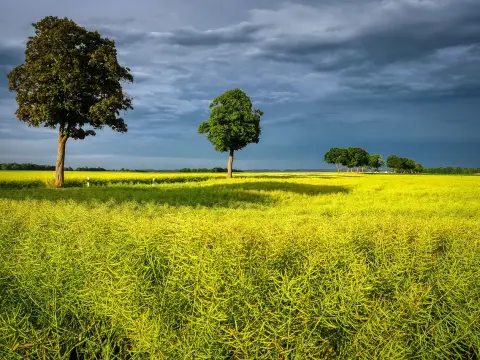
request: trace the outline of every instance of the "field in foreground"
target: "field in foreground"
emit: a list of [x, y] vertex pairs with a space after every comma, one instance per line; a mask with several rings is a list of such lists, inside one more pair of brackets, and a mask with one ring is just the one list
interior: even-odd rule
[[101, 186], [59, 189], [37, 188], [0, 190], [0, 358], [85, 358], [152, 359], [318, 359], [322, 358], [397, 359], [478, 359], [480, 354], [480, 177], [307, 174], [257, 174], [231, 180], [205, 178], [202, 182], [167, 183], [154, 186], [120, 183]]

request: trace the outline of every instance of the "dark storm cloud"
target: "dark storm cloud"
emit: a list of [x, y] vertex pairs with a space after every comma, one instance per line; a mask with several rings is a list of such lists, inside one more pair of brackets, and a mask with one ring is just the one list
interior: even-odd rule
[[189, 46], [215, 46], [225, 44], [250, 43], [256, 41], [255, 36], [263, 27], [263, 26], [259, 24], [242, 23], [230, 27], [211, 30], [201, 31], [194, 29], [181, 29], [174, 32], [155, 34], [158, 39], [174, 45]]
[[0, 43], [0, 99], [4, 97], [11, 97], [8, 91], [8, 82], [7, 75], [11, 70], [14, 67], [23, 63], [24, 59], [24, 51], [23, 47], [19, 46], [13, 46]]
[[130, 46], [145, 42], [152, 44], [163, 44], [176, 45], [188, 47], [203, 46], [216, 46], [230, 44], [252, 43], [256, 41], [255, 34], [259, 32], [263, 27], [263, 25], [247, 23], [242, 23], [228, 27], [203, 31], [192, 28], [187, 28], [179, 29], [169, 32], [150, 32], [127, 30], [122, 26], [114, 23], [107, 25], [103, 24], [97, 27], [102, 34], [115, 40], [118, 46]]
[[[453, 46], [470, 45], [480, 43], [480, 2], [474, 1], [442, 2], [447, 4], [430, 10], [421, 6], [421, 2], [412, 1], [410, 5], [400, 7], [395, 14], [386, 12], [381, 14], [386, 18], [372, 16], [367, 26], [356, 26], [354, 22], [344, 25], [339, 18], [340, 25], [328, 27], [316, 33], [306, 31], [294, 36], [286, 34], [280, 38], [273, 40], [265, 39], [259, 46], [259, 50], [256, 56], [273, 60], [310, 65], [314, 70], [323, 71], [346, 69], [363, 64], [368, 64], [367, 69], [372, 71], [387, 64], [418, 59], [433, 53], [437, 50]], [[268, 17], [263, 17], [263, 21], [268, 21]], [[351, 6], [350, 11], [354, 11], [355, 7]], [[316, 24], [311, 23], [313, 30]], [[405, 3], [399, 0], [399, 4]]]
[[0, 66], [7, 67], [13, 67], [20, 64], [24, 62], [24, 47], [19, 45], [15, 46], [8, 45], [0, 43]]

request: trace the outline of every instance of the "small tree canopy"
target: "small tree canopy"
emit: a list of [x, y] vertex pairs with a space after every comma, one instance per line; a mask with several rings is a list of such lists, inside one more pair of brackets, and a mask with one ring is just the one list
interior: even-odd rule
[[360, 167], [367, 166], [369, 161], [369, 155], [367, 151], [361, 148], [348, 147], [347, 151], [347, 155], [348, 159], [347, 164], [348, 167]]
[[252, 104], [250, 99], [245, 92], [237, 88], [238, 89], [229, 90], [212, 101], [209, 107], [211, 110], [209, 120], [200, 124], [198, 131], [201, 134], [207, 134], [207, 138], [213, 145], [216, 151], [223, 152], [240, 150], [252, 143], [258, 143], [261, 132], [260, 125], [260, 120], [263, 115], [262, 111], [258, 109], [252, 109]]
[[411, 159], [403, 157], [399, 157], [395, 155], [392, 155], [387, 158], [387, 163], [386, 163], [388, 167], [403, 172], [409, 171], [412, 172], [423, 172], [423, 166], [415, 161]]
[[[128, 68], [120, 66], [117, 61], [117, 54], [114, 41], [100, 36], [98, 32], [88, 31], [67, 18], [48, 16], [33, 25], [36, 34], [28, 39], [25, 54], [25, 63], [16, 67], [8, 74], [9, 90], [17, 92], [16, 99], [18, 106], [15, 114], [19, 120], [27, 122], [29, 126], [37, 127], [41, 125], [51, 128], [59, 127], [61, 135], [67, 138], [82, 139], [90, 135], [95, 135], [95, 130], [108, 126], [119, 132], [127, 132], [127, 127], [124, 121], [119, 115], [120, 111], [125, 111], [132, 108], [131, 98], [122, 91], [121, 81], [134, 82]], [[83, 129], [88, 125], [90, 129]]]
[[324, 156], [324, 161], [329, 164], [335, 164], [338, 170], [340, 171], [340, 165], [347, 163], [348, 159], [347, 160], [348, 156], [346, 149], [340, 148], [331, 148]]
[[422, 173], [424, 172], [424, 168], [421, 164], [417, 163], [416, 162], [414, 171], [418, 173]]
[[377, 170], [383, 166], [384, 166], [385, 162], [380, 154], [373, 154], [375, 155], [370, 155], [369, 160], [368, 166], [373, 169], [375, 169]]
[[401, 165], [401, 161], [399, 157], [395, 155], [391, 155], [387, 158], [386, 165], [390, 168], [396, 170], [400, 169]]

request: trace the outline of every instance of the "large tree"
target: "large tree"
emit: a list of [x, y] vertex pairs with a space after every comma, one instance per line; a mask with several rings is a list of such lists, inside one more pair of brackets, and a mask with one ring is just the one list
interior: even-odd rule
[[331, 148], [324, 156], [324, 161], [329, 164], [333, 164], [337, 167], [338, 173], [339, 171], [340, 173], [342, 164], [344, 164], [348, 161], [347, 157], [347, 153], [346, 149], [340, 148]]
[[61, 187], [64, 183], [65, 146], [68, 139], [83, 139], [87, 136], [96, 135], [95, 130], [107, 126], [121, 133], [127, 132], [127, 126], [119, 113], [133, 108], [131, 98], [124, 93], [121, 85], [122, 81], [134, 82], [128, 68], [119, 65], [114, 41], [100, 36], [98, 32], [89, 31], [69, 19], [48, 16], [33, 25], [36, 34], [28, 39], [25, 54], [25, 63], [14, 68], [8, 75], [10, 91], [15, 91], [18, 108], [16, 112], [17, 118], [34, 127], [43, 126], [58, 129], [58, 150], [56, 168], [55, 187]]
[[210, 110], [209, 120], [200, 124], [198, 130], [199, 134], [207, 134], [207, 138], [213, 145], [216, 151], [223, 152], [229, 152], [228, 167], [228, 177], [232, 179], [232, 167], [234, 156], [234, 152], [242, 149], [251, 143], [258, 143], [261, 132], [260, 125], [260, 121], [263, 114], [262, 110], [252, 108], [252, 104], [250, 99], [245, 92], [237, 88], [228, 91], [214, 99], [209, 106]]

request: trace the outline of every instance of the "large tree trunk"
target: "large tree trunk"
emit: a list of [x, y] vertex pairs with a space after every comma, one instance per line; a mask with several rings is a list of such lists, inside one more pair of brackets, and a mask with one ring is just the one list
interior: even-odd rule
[[337, 170], [340, 174], [341, 170], [340, 164], [336, 164]]
[[58, 188], [63, 187], [64, 183], [64, 173], [65, 153], [65, 149], [67, 138], [67, 136], [62, 135], [61, 131], [59, 131], [58, 138], [58, 148], [56, 164], [55, 185]]
[[228, 178], [232, 178], [232, 168], [234, 156], [234, 150], [230, 150], [228, 162]]

